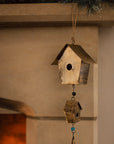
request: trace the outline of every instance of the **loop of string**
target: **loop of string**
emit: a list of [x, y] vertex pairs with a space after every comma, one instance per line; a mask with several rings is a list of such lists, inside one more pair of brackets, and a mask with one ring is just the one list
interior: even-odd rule
[[[72, 139], [71, 144], [75, 144], [75, 137], [74, 139], [75, 130], [74, 123], [72, 123], [72, 129], [71, 127], [72, 135]], [[75, 94], [76, 96], [75, 88], [75, 84], [72, 84], [73, 92], [72, 91], [72, 96], [71, 100], [75, 101]]]
[[73, 92], [75, 92], [75, 84], [72, 85], [73, 89]]
[[72, 44], [75, 44], [76, 31], [76, 27], [78, 14], [78, 7], [77, 3], [73, 3], [72, 6], [72, 25], [73, 35], [71, 41], [72, 39]]
[[[75, 144], [75, 140], [74, 133], [75, 135], [75, 131], [76, 130], [72, 131], [72, 139], [71, 144]], [[72, 122], [72, 127], [74, 127], [74, 124]]]
[[72, 84], [72, 88], [73, 88], [71, 100], [74, 100], [75, 101], [76, 92], [75, 91], [75, 84]]

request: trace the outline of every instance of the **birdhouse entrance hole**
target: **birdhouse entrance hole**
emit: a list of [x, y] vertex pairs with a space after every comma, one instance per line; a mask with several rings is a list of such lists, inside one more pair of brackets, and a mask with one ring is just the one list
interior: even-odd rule
[[67, 64], [67, 70], [71, 71], [70, 70], [72, 69], [72, 65], [71, 64]]
[[76, 116], [77, 117], [80, 115], [77, 113]]

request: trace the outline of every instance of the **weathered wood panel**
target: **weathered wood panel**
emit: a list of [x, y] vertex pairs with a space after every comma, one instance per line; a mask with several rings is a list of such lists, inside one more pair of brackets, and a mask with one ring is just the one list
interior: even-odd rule
[[[64, 84], [78, 84], [78, 80], [80, 71], [81, 59], [74, 53], [70, 47], [68, 47], [59, 61], [58, 65], [61, 78], [61, 83]], [[69, 71], [67, 68], [67, 65], [71, 65], [72, 67]]]

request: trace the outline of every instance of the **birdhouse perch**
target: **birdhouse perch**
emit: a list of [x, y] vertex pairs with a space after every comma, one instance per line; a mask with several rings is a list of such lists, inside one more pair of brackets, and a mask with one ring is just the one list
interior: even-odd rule
[[58, 66], [60, 73], [62, 84], [86, 84], [88, 79], [88, 75], [89, 71], [90, 63], [95, 63], [95, 62], [80, 45], [68, 44], [66, 44], [62, 50], [60, 52], [52, 64], [53, 65], [58, 65]]

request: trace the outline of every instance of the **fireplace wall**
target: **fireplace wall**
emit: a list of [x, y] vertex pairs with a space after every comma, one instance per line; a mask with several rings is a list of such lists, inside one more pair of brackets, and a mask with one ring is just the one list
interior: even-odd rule
[[[72, 27], [38, 27], [18, 28], [1, 28], [0, 31], [0, 81], [0, 95], [1, 97], [24, 102], [32, 108], [36, 114], [36, 116], [64, 116], [64, 112], [63, 110], [66, 99], [71, 99], [72, 87], [71, 85], [61, 85], [59, 77], [58, 66], [52, 66], [51, 64], [53, 60], [66, 43], [71, 43], [72, 31]], [[59, 143], [66, 144], [66, 141], [71, 144], [71, 133], [70, 129], [71, 125], [66, 123], [63, 121], [40, 121], [28, 118], [27, 119], [27, 144], [57, 144]], [[76, 86], [77, 98], [80, 102], [83, 109], [81, 115], [90, 117], [92, 116], [96, 116], [98, 115], [94, 112], [98, 110], [95, 108], [96, 104], [97, 90], [95, 95], [94, 82], [93, 67], [91, 64], [89, 75], [88, 84], [84, 85]], [[98, 33], [98, 27], [78, 27], [76, 33], [76, 43], [81, 45], [97, 62]], [[84, 144], [82, 143], [93, 144], [94, 142], [94, 121], [80, 121], [76, 126], [76, 140], [78, 144]]]

